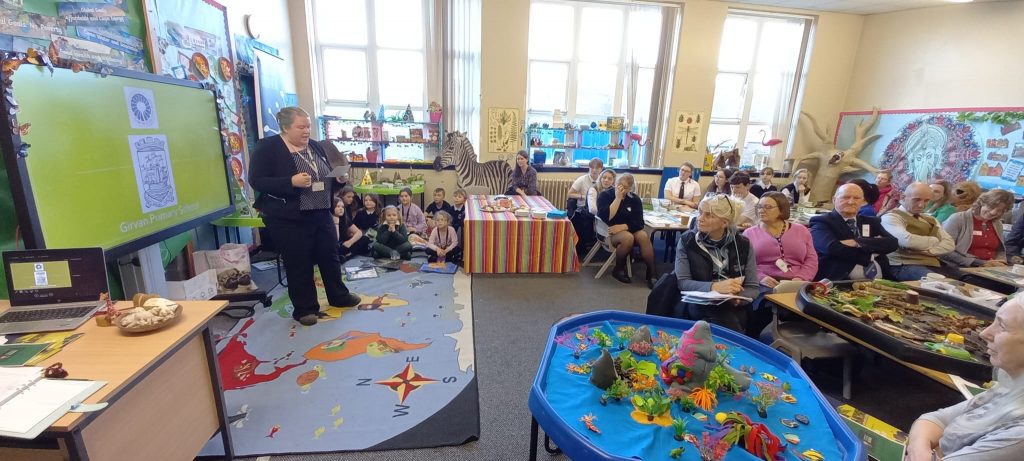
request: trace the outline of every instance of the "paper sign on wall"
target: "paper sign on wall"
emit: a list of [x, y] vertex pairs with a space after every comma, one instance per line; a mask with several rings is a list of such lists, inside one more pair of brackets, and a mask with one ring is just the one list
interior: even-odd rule
[[124, 87], [125, 98], [128, 110], [128, 114], [131, 128], [136, 129], [158, 129], [159, 127], [157, 114], [153, 91], [148, 89], [129, 87]]
[[172, 168], [165, 135], [128, 135], [135, 173], [139, 199], [144, 213], [175, 205], [178, 203]]

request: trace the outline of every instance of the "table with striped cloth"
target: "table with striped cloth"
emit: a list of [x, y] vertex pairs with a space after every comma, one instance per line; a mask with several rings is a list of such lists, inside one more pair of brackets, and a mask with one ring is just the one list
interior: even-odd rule
[[[480, 211], [483, 205], [493, 201], [493, 196], [481, 196], [469, 197], [464, 223], [463, 240], [465, 271], [469, 273], [562, 273], [579, 271], [579, 263], [575, 248], [577, 237], [570, 221], [565, 218], [551, 219], [516, 218], [512, 212], [500, 212], [496, 213]], [[542, 196], [521, 197], [515, 196], [511, 199], [519, 206], [527, 206], [533, 209], [551, 210], [556, 208]]]

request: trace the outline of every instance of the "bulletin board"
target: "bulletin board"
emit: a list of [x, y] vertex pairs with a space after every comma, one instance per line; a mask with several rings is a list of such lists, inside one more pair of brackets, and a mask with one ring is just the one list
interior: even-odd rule
[[[927, 181], [937, 178], [945, 179], [953, 183], [973, 179], [983, 188], [1002, 188], [1024, 195], [1024, 107], [989, 107], [985, 108], [959, 108], [881, 111], [877, 125], [867, 135], [876, 134], [882, 136], [864, 149], [861, 157], [873, 165], [893, 171], [893, 183], [901, 189], [913, 181]], [[836, 146], [841, 149], [853, 144], [856, 125], [870, 117], [871, 111], [841, 112], [836, 133]]]

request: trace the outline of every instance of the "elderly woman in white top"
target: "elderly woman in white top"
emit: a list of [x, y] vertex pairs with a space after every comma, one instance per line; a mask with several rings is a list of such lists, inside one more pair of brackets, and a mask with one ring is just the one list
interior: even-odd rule
[[594, 185], [589, 189], [587, 194], [586, 205], [591, 214], [596, 216], [598, 212], [597, 209], [597, 197], [601, 192], [614, 186], [616, 178], [616, 174], [614, 170], [610, 169], [605, 169], [600, 174], [597, 181], [595, 181]]
[[911, 461], [929, 461], [934, 459], [949, 461], [1024, 461], [1024, 295], [1019, 295], [999, 308], [994, 322], [980, 334], [986, 342], [992, 365], [997, 369], [998, 383], [992, 388], [968, 400], [953, 406], [922, 415], [912, 426], [909, 436], [906, 460]]

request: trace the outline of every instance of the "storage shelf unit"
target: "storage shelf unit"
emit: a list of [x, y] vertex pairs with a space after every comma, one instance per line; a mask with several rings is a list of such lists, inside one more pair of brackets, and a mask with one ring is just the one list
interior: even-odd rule
[[371, 121], [348, 119], [332, 116], [321, 116], [321, 128], [325, 138], [331, 140], [350, 161], [375, 163], [412, 161], [430, 161], [438, 155], [443, 142], [442, 123], [397, 121]]

